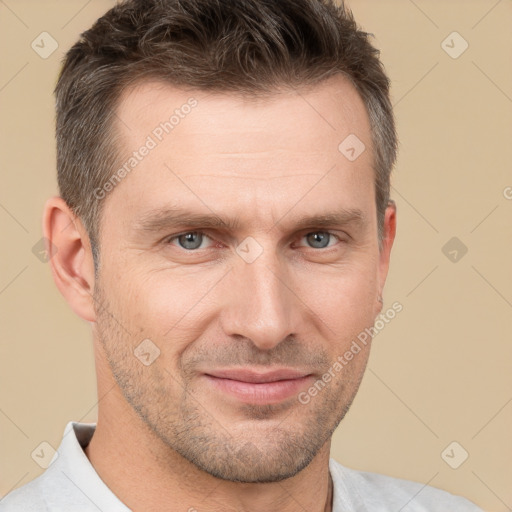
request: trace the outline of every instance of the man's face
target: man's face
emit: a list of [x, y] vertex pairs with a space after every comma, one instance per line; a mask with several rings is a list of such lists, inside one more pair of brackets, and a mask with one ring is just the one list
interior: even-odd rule
[[[136, 150], [137, 163], [106, 198], [102, 217], [100, 274], [94, 288], [98, 306], [95, 336], [102, 343], [113, 373], [126, 400], [158, 439], [200, 468], [219, 478], [236, 481], [276, 481], [296, 474], [314, 458], [347, 411], [357, 391], [368, 357], [368, 347], [362, 350], [306, 404], [298, 399], [345, 353], [361, 331], [372, 325], [380, 309], [378, 299], [387, 269], [387, 258], [379, 252], [370, 126], [363, 103], [352, 86], [339, 77], [300, 94], [289, 92], [256, 101], [230, 95], [180, 91], [166, 84], [144, 83], [123, 95], [117, 113], [123, 165]], [[352, 133], [367, 146], [358, 159], [348, 158], [337, 147]], [[167, 121], [178, 111], [167, 134], [160, 124]], [[197, 217], [222, 218], [217, 226]]]

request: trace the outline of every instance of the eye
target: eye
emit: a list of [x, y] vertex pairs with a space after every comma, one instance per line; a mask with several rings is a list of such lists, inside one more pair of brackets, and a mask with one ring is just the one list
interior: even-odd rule
[[173, 236], [167, 239], [166, 243], [171, 244], [176, 240], [181, 248], [191, 251], [201, 248], [202, 242], [209, 238], [204, 233], [200, 232], [187, 232], [177, 235]]
[[[199, 249], [204, 249], [208, 247], [207, 245], [203, 245], [203, 242], [207, 243], [207, 240], [213, 240], [202, 232], [196, 231], [190, 231], [168, 237], [165, 242], [191, 252], [195, 251]], [[323, 249], [334, 245], [340, 240], [338, 236], [328, 231], [316, 231], [305, 234], [301, 239], [306, 239], [309, 246], [316, 249]]]
[[303, 238], [305, 238], [310, 246], [318, 249], [322, 249], [334, 244], [329, 244], [332, 240], [335, 244], [335, 242], [339, 241], [339, 238], [334, 234], [327, 231], [317, 231], [306, 234]]

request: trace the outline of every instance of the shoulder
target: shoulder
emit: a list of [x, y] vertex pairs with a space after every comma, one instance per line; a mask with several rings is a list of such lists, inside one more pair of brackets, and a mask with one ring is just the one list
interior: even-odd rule
[[[72, 503], [76, 510], [91, 510], [92, 505], [76, 483], [80, 483], [82, 489], [85, 488], [82, 482], [92, 480], [91, 486], [96, 487], [99, 480], [83, 451], [83, 447], [90, 439], [94, 431], [95, 424], [78, 423], [70, 421], [66, 425], [61, 442], [50, 463], [44, 472], [29, 482], [10, 492], [0, 500], [0, 512], [41, 512], [59, 510], [68, 510]], [[97, 480], [93, 480], [95, 474]], [[95, 507], [96, 512], [99, 507]]]
[[464, 498], [422, 483], [392, 477], [380, 474], [355, 470], [343, 466], [333, 459], [330, 459], [329, 467], [334, 483], [334, 501], [338, 500], [340, 509], [347, 508], [354, 505], [350, 501], [364, 506], [370, 511], [400, 510], [404, 512], [449, 512], [484, 512], [470, 501]]
[[33, 480], [7, 494], [4, 498], [0, 500], [0, 512], [34, 512], [39, 511], [43, 512], [48, 510], [43, 494], [43, 481], [45, 478], [45, 473], [44, 473]]

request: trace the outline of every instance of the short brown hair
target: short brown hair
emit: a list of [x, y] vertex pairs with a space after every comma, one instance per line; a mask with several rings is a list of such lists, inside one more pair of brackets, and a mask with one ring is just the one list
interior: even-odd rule
[[82, 221], [90, 237], [96, 269], [98, 263], [101, 202], [93, 192], [104, 185], [116, 169], [118, 154], [113, 133], [116, 106], [122, 91], [130, 85], [148, 79], [162, 80], [174, 85], [206, 90], [254, 95], [270, 94], [281, 86], [297, 87], [314, 85], [336, 74], [342, 74], [350, 80], [364, 101], [369, 116], [372, 133], [379, 237], [381, 237], [385, 209], [389, 200], [390, 176], [396, 157], [397, 141], [393, 112], [389, 96], [389, 80], [379, 59], [379, 52], [369, 41], [369, 34], [359, 29], [351, 13], [341, 1], [319, 0], [125, 0], [116, 5], [97, 21], [66, 54], [56, 88], [58, 185], [61, 197]]

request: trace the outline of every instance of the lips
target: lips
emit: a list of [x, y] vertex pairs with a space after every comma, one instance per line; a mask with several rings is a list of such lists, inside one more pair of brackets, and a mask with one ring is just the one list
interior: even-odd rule
[[278, 369], [264, 372], [260, 372], [243, 368], [237, 369], [217, 370], [208, 372], [207, 374], [213, 377], [234, 380], [249, 383], [266, 383], [284, 380], [291, 380], [301, 378], [309, 374], [298, 370], [288, 369]]
[[265, 404], [278, 403], [295, 396], [312, 380], [312, 374], [294, 369], [284, 368], [262, 371], [256, 369], [240, 368], [232, 368], [209, 371], [203, 375], [215, 391], [219, 392], [224, 396], [228, 395], [244, 403]]

